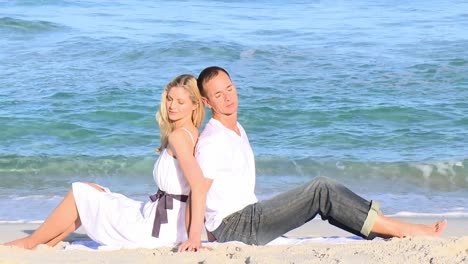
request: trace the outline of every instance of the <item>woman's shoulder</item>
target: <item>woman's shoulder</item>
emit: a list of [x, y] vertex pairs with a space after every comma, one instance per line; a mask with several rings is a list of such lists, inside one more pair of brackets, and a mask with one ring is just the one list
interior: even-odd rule
[[190, 129], [182, 127], [183, 128], [178, 128], [173, 131], [170, 133], [168, 138], [169, 144], [177, 142], [186, 143], [192, 143], [192, 148], [195, 144], [196, 140], [198, 137], [198, 132], [197, 130], [193, 131], [193, 129]]

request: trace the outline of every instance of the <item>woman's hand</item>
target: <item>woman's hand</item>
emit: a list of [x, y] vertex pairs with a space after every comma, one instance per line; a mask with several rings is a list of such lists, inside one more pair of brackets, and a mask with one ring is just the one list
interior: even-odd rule
[[200, 250], [201, 249], [206, 249], [211, 250], [211, 248], [207, 247], [205, 247], [202, 245], [200, 240], [189, 239], [179, 245], [178, 250], [178, 252], [196, 252]]

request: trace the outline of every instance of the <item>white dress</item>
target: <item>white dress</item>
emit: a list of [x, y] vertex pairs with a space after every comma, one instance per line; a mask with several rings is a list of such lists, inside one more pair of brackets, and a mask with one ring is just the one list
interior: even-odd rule
[[[162, 199], [152, 202], [148, 197], [148, 201], [144, 202], [133, 200], [119, 193], [113, 193], [108, 189], [104, 192], [99, 191], [85, 183], [77, 182], [72, 184], [73, 192], [82, 224], [86, 231], [88, 236], [95, 241], [104, 245], [135, 248], [140, 247], [150, 248], [162, 246], [174, 246], [186, 240], [188, 235], [185, 226], [185, 213], [186, 203], [173, 199], [173, 209], [166, 209], [168, 222], [160, 225], [159, 237], [152, 236], [153, 227], [157, 206]], [[182, 195], [189, 195], [190, 187], [182, 172], [178, 160], [169, 155], [164, 148], [154, 166], [153, 175], [155, 181], [159, 188], [169, 194]]]

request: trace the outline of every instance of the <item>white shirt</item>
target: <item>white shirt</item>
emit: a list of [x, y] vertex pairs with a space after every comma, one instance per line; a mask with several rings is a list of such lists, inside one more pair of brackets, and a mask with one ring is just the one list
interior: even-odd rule
[[255, 164], [253, 152], [250, 146], [248, 138], [242, 126], [238, 122], [237, 125], [241, 134], [240, 136], [233, 131], [225, 127], [217, 120], [212, 118], [208, 123], [200, 136], [196, 149], [196, 157], [205, 177], [214, 180], [207, 195], [206, 220], [206, 228], [210, 231], [214, 231], [221, 223], [223, 218], [242, 209], [248, 205], [258, 202], [255, 192]]

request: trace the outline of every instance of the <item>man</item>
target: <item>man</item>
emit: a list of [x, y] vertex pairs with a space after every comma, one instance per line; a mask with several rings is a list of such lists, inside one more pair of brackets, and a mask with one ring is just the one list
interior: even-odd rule
[[259, 202], [254, 194], [255, 182], [255, 165], [254, 156], [244, 129], [237, 121], [238, 99], [236, 88], [227, 71], [215, 66], [204, 69], [198, 77], [198, 85], [205, 105], [212, 110], [212, 117], [199, 138], [196, 150], [196, 157], [206, 179], [206, 228], [218, 242], [239, 241], [249, 244], [263, 245], [311, 220], [318, 214], [325, 220], [338, 227], [365, 238], [382, 237], [398, 237], [422, 235], [439, 236], [447, 225], [446, 220], [430, 225], [421, 225], [402, 222], [383, 216], [380, 212], [378, 202], [365, 200], [342, 185], [321, 176], [308, 183], [278, 195], [271, 199]]

